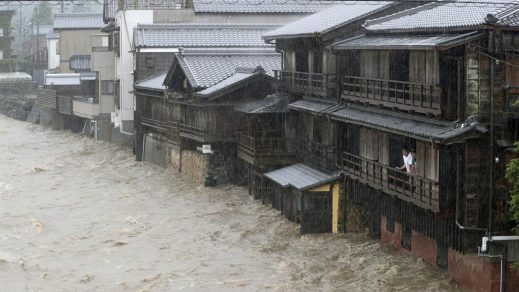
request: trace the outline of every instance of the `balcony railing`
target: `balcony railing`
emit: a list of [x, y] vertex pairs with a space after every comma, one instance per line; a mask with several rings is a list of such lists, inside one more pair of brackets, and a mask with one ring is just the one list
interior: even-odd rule
[[146, 128], [152, 129], [157, 132], [165, 135], [169, 140], [175, 144], [180, 144], [180, 129], [178, 121], [167, 121], [167, 122], [159, 120], [141, 116], [137, 119], [139, 119], [141, 125]]
[[74, 114], [73, 113], [73, 100], [72, 96], [60, 95], [57, 96], [58, 102], [58, 109], [59, 113], [70, 115]]
[[288, 165], [296, 162], [296, 149], [289, 147], [289, 144], [286, 139], [273, 132], [258, 132], [254, 133], [240, 132], [238, 135], [238, 156], [242, 159], [252, 164], [264, 166], [275, 165]]
[[332, 74], [313, 73], [303, 72], [299, 72], [276, 70], [275, 72], [275, 76], [278, 81], [279, 89], [297, 93], [301, 93], [310, 94], [310, 95], [327, 97], [334, 100], [336, 99], [336, 75]]
[[420, 207], [431, 210], [435, 212], [439, 212], [439, 182], [412, 174], [407, 173], [380, 163], [345, 152], [342, 152], [341, 167], [347, 174], [368, 184], [377, 189], [381, 189], [385, 192], [398, 197], [401, 199], [411, 202]]
[[49, 108], [56, 109], [57, 107], [57, 94], [56, 90], [51, 90], [43, 89], [45, 90], [40, 90], [38, 93], [38, 104], [41, 106]]
[[212, 129], [208, 129], [203, 127], [180, 123], [180, 133], [181, 137], [190, 139], [204, 143], [219, 142], [231, 142], [236, 140], [236, 133], [243, 131], [243, 128], [229, 129], [231, 128]]
[[441, 113], [441, 100], [442, 88], [438, 85], [400, 81], [376, 79], [348, 76], [342, 77], [342, 87], [341, 98], [350, 101], [356, 101], [376, 105], [381, 105], [387, 107], [413, 111], [424, 113], [429, 113], [437, 115]]

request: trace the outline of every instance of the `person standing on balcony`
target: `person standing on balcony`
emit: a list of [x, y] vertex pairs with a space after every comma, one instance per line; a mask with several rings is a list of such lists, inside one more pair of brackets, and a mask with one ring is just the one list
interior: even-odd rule
[[406, 147], [402, 151], [403, 165], [399, 167], [395, 167], [400, 170], [404, 170], [405, 169], [408, 174], [411, 174], [414, 169], [414, 160], [413, 156]]
[[415, 149], [411, 149], [409, 156], [411, 156], [412, 163], [411, 166], [411, 174], [416, 174], [417, 170], [416, 157], [416, 151]]

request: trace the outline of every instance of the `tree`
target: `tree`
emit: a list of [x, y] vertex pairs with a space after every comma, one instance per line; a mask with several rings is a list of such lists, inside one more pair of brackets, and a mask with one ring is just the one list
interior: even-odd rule
[[[510, 161], [507, 167], [506, 173], [506, 177], [511, 186], [510, 193], [511, 197], [510, 202], [511, 211], [513, 220], [518, 224], [515, 228], [515, 230], [519, 235], [519, 158]], [[516, 151], [519, 151], [519, 142], [516, 142]]]
[[46, 1], [42, 1], [44, 2], [40, 2], [38, 6], [34, 8], [31, 20], [32, 23], [47, 24], [53, 24], [53, 17], [52, 8], [50, 4]]

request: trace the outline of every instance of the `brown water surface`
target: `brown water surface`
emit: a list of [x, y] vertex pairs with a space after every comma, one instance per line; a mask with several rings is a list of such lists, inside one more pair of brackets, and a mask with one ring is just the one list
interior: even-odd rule
[[55, 131], [0, 116], [0, 291], [7, 291], [315, 291], [460, 291], [447, 276], [414, 257], [394, 253], [391, 248], [360, 235], [300, 235], [297, 225], [283, 218], [278, 212], [251, 199], [243, 188], [229, 186], [206, 188], [195, 185], [168, 170], [135, 161], [130, 150], [110, 144], [99, 142], [64, 131]]

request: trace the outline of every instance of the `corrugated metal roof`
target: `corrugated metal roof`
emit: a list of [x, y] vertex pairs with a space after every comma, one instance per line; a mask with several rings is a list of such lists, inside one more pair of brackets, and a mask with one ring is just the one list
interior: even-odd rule
[[134, 30], [134, 39], [135, 47], [213, 47], [269, 47], [273, 45], [266, 44], [262, 39], [261, 35], [277, 27], [270, 25], [237, 25], [215, 24], [154, 24], [152, 25], [139, 25]]
[[457, 128], [452, 124], [447, 123], [425, 118], [421, 118], [410, 115], [403, 114], [351, 105], [347, 107], [343, 107], [334, 112], [330, 113], [330, 117], [335, 120], [351, 123], [373, 128], [400, 133], [404, 135], [408, 135], [430, 141], [432, 139], [442, 142], [448, 139], [452, 139], [458, 136], [464, 135], [473, 130], [484, 132], [480, 126], [476, 127]]
[[63, 14], [54, 14], [54, 29], [100, 29], [103, 25], [103, 14], [85, 13], [65, 13]]
[[336, 180], [341, 176], [337, 173], [327, 173], [316, 169], [301, 163], [293, 165], [269, 172], [265, 173], [264, 176], [285, 188], [290, 187], [296, 188], [298, 190], [306, 190]]
[[365, 26], [367, 30], [374, 31], [424, 31], [434, 29], [460, 29], [477, 27], [485, 24], [487, 15], [491, 14], [495, 16], [499, 19], [504, 18], [518, 10], [519, 8], [518, 2], [510, 0], [504, 0], [497, 4], [488, 1], [482, 1], [479, 3], [450, 2], [445, 2], [439, 1], [413, 8], [387, 16], [372, 20], [366, 21]]
[[45, 85], [80, 85], [80, 74], [78, 73], [60, 73], [58, 74], [46, 74], [45, 77]]
[[186, 75], [190, 83], [193, 88], [208, 88], [218, 83], [234, 74], [237, 68], [244, 67], [254, 68], [258, 67], [262, 67], [268, 75], [273, 76], [273, 70], [279, 70], [281, 66], [281, 58], [280, 54], [276, 53], [272, 50], [270, 52], [249, 50], [245, 51], [223, 51], [213, 50], [194, 53], [175, 54], [179, 64]]
[[420, 49], [425, 50], [440, 49], [444, 49], [467, 42], [480, 37], [483, 36], [477, 32], [471, 32], [464, 34], [453, 34], [431, 35], [362, 35], [335, 43], [331, 47], [337, 50], [350, 50], [357, 49], [361, 50], [378, 49]]
[[163, 84], [167, 73], [163, 73], [163, 74], [143, 80], [133, 86], [136, 88], [147, 89], [161, 91], [165, 90], [166, 87]]
[[310, 37], [316, 34], [323, 34], [337, 28], [345, 25], [360, 18], [392, 4], [392, 2], [351, 2], [347, 4], [335, 5], [317, 13], [303, 18], [267, 33], [263, 35], [266, 40], [270, 40], [283, 38], [304, 37], [302, 36]]
[[90, 69], [90, 55], [72, 55], [70, 58], [70, 68], [71, 70], [82, 71], [89, 71]]
[[300, 14], [315, 13], [327, 8], [334, 4], [338, 4], [342, 1], [310, 1], [288, 0], [230, 0], [213, 0], [209, 1], [205, 0], [193, 0], [193, 4], [195, 13], [298, 13]]
[[288, 107], [289, 109], [297, 111], [308, 112], [316, 114], [328, 112], [331, 109], [336, 107], [338, 105], [328, 101], [318, 101], [306, 99], [301, 99], [297, 101], [289, 104]]
[[0, 73], [0, 83], [23, 82], [32, 82], [32, 76], [24, 72], [11, 72], [9, 73]]
[[283, 113], [288, 112], [288, 95], [278, 93], [270, 95], [263, 99], [248, 102], [235, 107], [236, 111], [248, 114], [278, 113]]

